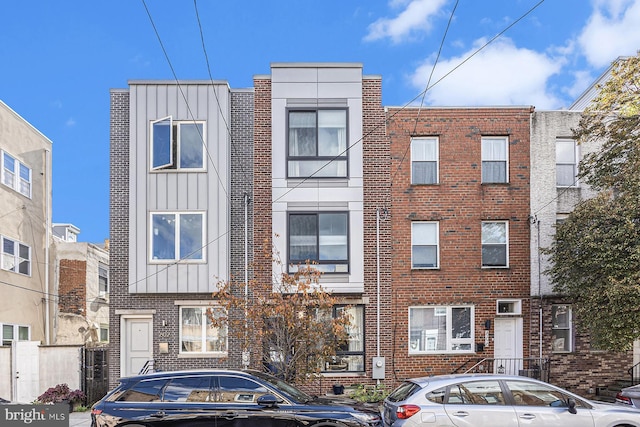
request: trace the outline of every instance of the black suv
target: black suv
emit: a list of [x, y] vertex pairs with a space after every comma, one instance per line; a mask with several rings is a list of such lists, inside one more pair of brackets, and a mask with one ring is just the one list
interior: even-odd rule
[[381, 417], [377, 411], [357, 406], [355, 401], [344, 399], [337, 401], [311, 396], [275, 377], [259, 371], [207, 370], [158, 372], [151, 374], [121, 378], [120, 384], [92, 407], [92, 427], [142, 426], [147, 427], [200, 427], [209, 426], [228, 427], [263, 426], [268, 427], [323, 426], [359, 426], [374, 427], [381, 426]]

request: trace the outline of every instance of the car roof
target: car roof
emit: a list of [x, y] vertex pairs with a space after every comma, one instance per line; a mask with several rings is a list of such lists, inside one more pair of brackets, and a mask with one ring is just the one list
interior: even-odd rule
[[476, 373], [474, 374], [452, 374], [428, 376], [409, 378], [404, 381], [406, 381], [415, 383], [423, 387], [429, 384], [433, 385], [436, 384], [446, 385], [462, 381], [471, 380], [522, 380], [536, 382], [541, 382], [533, 378], [513, 375], [493, 374], [480, 374]]
[[232, 374], [244, 376], [249, 376], [253, 373], [251, 371], [247, 371], [227, 369], [191, 369], [189, 370], [157, 371], [145, 374], [140, 374], [123, 377], [120, 378], [120, 381], [137, 381], [145, 379], [149, 379], [169, 377], [176, 377], [192, 375], [211, 375]]

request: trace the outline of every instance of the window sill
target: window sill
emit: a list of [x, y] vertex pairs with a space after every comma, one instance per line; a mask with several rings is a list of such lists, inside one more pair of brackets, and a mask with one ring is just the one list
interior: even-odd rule
[[218, 352], [216, 353], [179, 353], [177, 356], [178, 359], [184, 359], [205, 358], [225, 358], [229, 357], [227, 352]]

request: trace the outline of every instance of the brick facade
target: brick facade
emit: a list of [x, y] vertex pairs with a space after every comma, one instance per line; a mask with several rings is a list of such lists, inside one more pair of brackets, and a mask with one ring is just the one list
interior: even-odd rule
[[[393, 293], [392, 298], [393, 374], [398, 380], [405, 377], [451, 373], [472, 358], [493, 357], [493, 330], [488, 346], [474, 354], [458, 354], [408, 355], [408, 309], [412, 306], [467, 304], [475, 307], [475, 342], [484, 342], [485, 321], [493, 322], [496, 316], [496, 299], [517, 299], [522, 301], [523, 357], [529, 357], [530, 326], [529, 307], [530, 280], [529, 169], [530, 108], [489, 108], [429, 109], [407, 108], [387, 110], [387, 126], [391, 148], [391, 195], [392, 273]], [[435, 136], [439, 138], [439, 183], [435, 185], [412, 185], [410, 145], [412, 136]], [[440, 266], [436, 269], [411, 269], [411, 223], [417, 220], [439, 222]], [[483, 220], [508, 220], [509, 268], [481, 268], [481, 224]], [[508, 136], [508, 184], [482, 184], [481, 179], [481, 136]]]
[[62, 259], [60, 262], [59, 288], [58, 293], [60, 294], [59, 307], [60, 312], [82, 315], [86, 315], [87, 295], [87, 275], [86, 271], [87, 263], [85, 260], [80, 260]]

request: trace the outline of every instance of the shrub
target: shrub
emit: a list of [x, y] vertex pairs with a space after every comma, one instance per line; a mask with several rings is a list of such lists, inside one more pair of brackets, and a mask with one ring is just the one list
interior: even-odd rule
[[358, 384], [355, 389], [350, 395], [350, 397], [360, 402], [369, 403], [375, 403], [382, 402], [386, 397], [389, 393], [384, 385], [380, 384], [373, 386], [370, 385], [366, 386], [362, 384]]
[[46, 390], [46, 391], [37, 398], [38, 403], [59, 403], [65, 401], [72, 403], [76, 403], [83, 402], [86, 397], [84, 391], [77, 389], [72, 391], [66, 383], [64, 384], [59, 384]]

